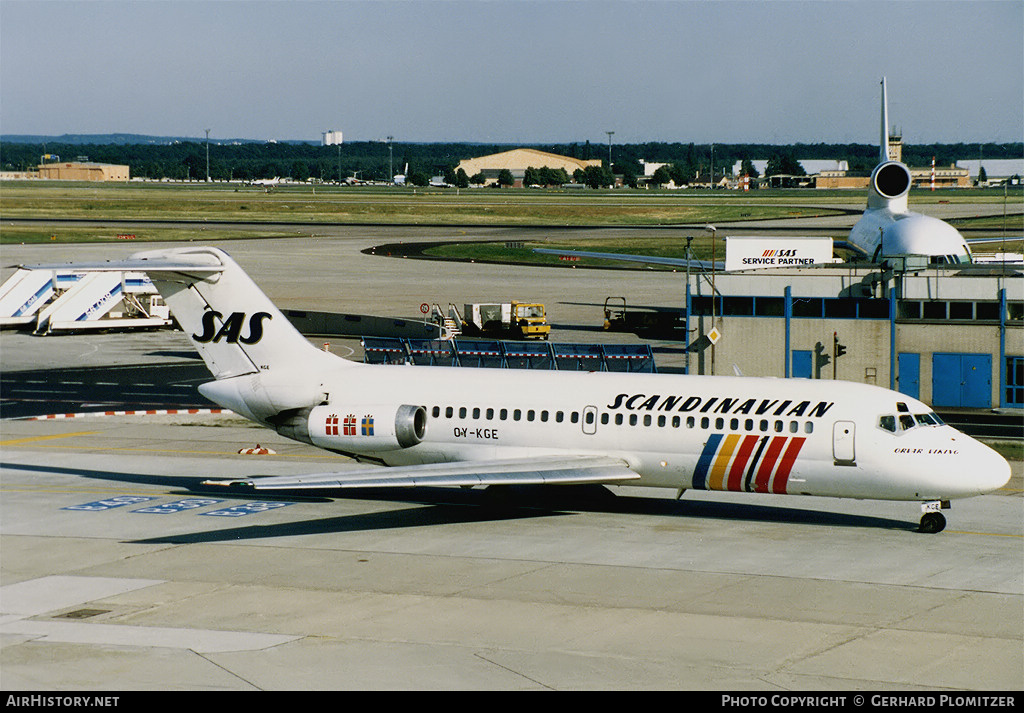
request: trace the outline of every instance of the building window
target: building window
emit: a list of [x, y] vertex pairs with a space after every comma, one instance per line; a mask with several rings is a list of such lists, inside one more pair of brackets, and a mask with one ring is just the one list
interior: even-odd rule
[[1024, 407], [1024, 356], [1007, 356], [1006, 361], [1006, 405], [1014, 407]]
[[946, 309], [947, 303], [943, 301], [927, 301], [922, 303], [922, 318], [926, 320], [946, 320]]
[[949, 320], [972, 320], [974, 316], [973, 302], [957, 301], [949, 302]]

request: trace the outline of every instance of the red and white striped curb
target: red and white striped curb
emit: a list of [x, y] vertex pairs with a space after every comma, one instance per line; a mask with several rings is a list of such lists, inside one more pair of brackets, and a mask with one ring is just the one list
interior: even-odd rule
[[198, 415], [221, 414], [234, 414], [229, 409], [165, 409], [163, 410], [137, 410], [117, 411], [87, 412], [46, 415], [26, 418], [21, 420], [40, 420], [65, 419], [87, 417], [118, 416], [168, 415]]

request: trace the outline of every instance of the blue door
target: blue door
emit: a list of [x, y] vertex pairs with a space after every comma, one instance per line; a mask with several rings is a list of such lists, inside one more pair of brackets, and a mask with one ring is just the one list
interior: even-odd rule
[[934, 353], [933, 357], [932, 396], [932, 406], [940, 407], [990, 408], [991, 404], [991, 388], [992, 358], [991, 354], [943, 353]]
[[812, 378], [813, 374], [813, 359], [814, 353], [809, 350], [792, 350], [792, 377], [797, 378]]
[[920, 388], [920, 354], [916, 353], [898, 353], [898, 390], [903, 393], [915, 399], [919, 398]]

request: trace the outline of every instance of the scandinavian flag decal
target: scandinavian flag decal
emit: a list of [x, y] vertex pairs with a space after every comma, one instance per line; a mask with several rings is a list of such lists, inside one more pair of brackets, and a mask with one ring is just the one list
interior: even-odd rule
[[326, 435], [331, 436], [335, 436], [339, 435], [338, 427], [339, 421], [337, 414], [330, 414], [326, 419]]

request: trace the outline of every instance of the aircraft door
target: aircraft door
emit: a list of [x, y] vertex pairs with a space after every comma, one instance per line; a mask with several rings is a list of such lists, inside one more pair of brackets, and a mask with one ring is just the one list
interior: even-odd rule
[[583, 409], [582, 416], [582, 427], [584, 434], [593, 435], [596, 433], [597, 423], [597, 407], [593, 406], [587, 406]]
[[835, 465], [855, 465], [855, 424], [851, 421], [838, 421], [834, 423], [833, 432], [833, 452]]

